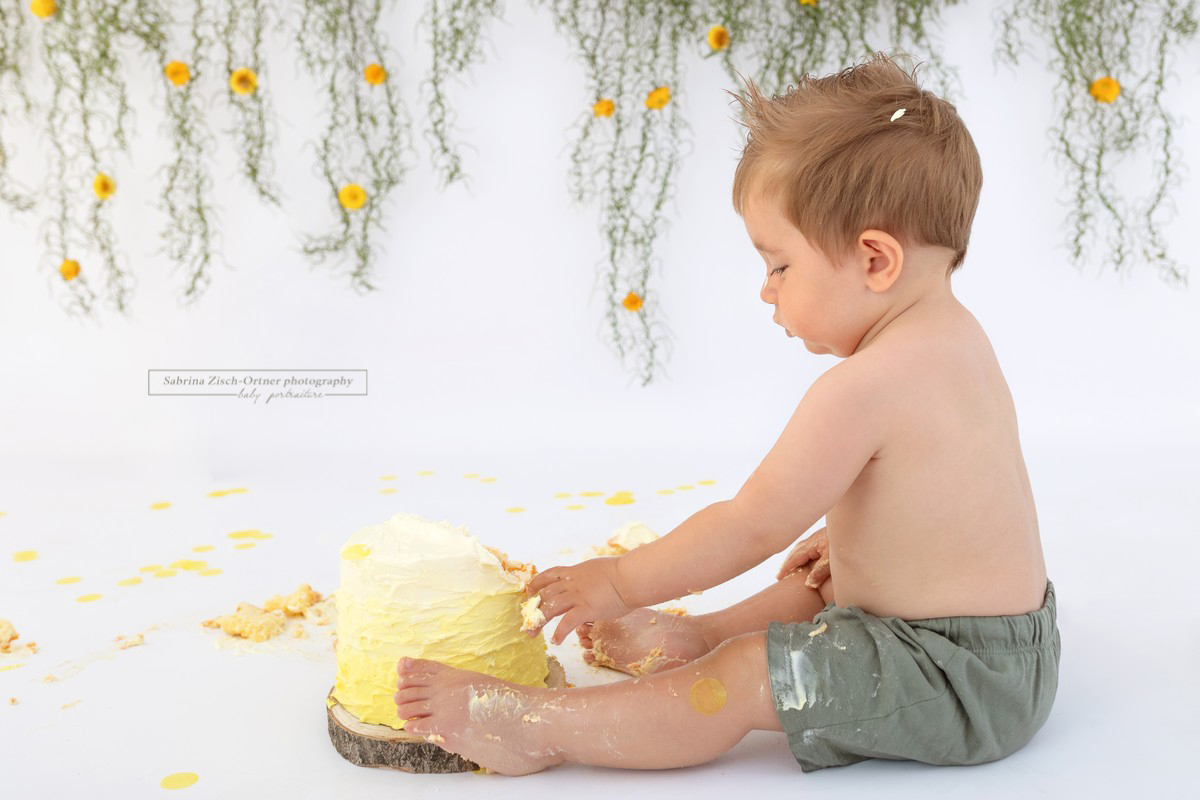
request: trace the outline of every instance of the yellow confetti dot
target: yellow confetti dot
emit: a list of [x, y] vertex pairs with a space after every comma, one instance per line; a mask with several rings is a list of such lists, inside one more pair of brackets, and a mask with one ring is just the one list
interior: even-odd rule
[[708, 715], [714, 714], [720, 711], [727, 702], [727, 693], [723, 684], [717, 678], [707, 677], [696, 681], [691, 687], [689, 694], [689, 698], [691, 705], [696, 711]]
[[495, 482], [497, 478], [493, 477], [485, 477], [480, 479], [480, 482], [489, 483]]
[[573, 504], [565, 506], [565, 510], [581, 510], [586, 508], [586, 506], [579, 504]]
[[192, 552], [198, 553], [212, 551], [215, 547], [211, 545], [201, 545], [192, 548]]
[[676, 487], [679, 490], [691, 490], [695, 488], [693, 485], [684, 484], [686, 485], [680, 485]]
[[240, 550], [250, 549], [256, 547], [256, 542], [245, 542], [234, 545], [234, 549], [242, 549]]
[[393, 481], [397, 479], [397, 476], [393, 475], [384, 475], [379, 477], [379, 480], [386, 481]]
[[228, 538], [240, 540], [247, 539], [263, 540], [271, 538], [273, 534], [265, 533], [257, 529], [248, 529], [229, 533]]
[[233, 494], [246, 493], [249, 489], [241, 488], [232, 488], [234, 489], [216, 490], [208, 493], [208, 496], [213, 497], [221, 497]]
[[26, 665], [23, 661], [22, 663], [0, 666], [0, 672], [16, 669]]
[[150, 565], [144, 566], [139, 568], [139, 571], [144, 573], [155, 572], [159, 571], [163, 569], [162, 565], [156, 565]]
[[139, 577], [133, 577], [131, 578], [124, 579], [117, 582], [119, 586], [129, 586], [136, 585], [142, 582], [142, 579]]
[[88, 602], [92, 602], [101, 598], [103, 596], [100, 594], [84, 594], [76, 598], [77, 602], [85, 603]]
[[704, 480], [700, 480], [696, 482], [700, 485], [715, 485], [716, 481], [709, 479]]
[[371, 549], [368, 545], [360, 543], [346, 546], [341, 552], [341, 557], [346, 560], [357, 561], [363, 559], [371, 553]]
[[169, 567], [173, 569], [180, 569], [190, 571], [195, 571], [203, 568], [207, 566], [207, 562], [200, 560], [194, 560], [182, 559], [174, 562]]
[[395, 488], [384, 488], [379, 490], [379, 494], [395, 494], [398, 490]]
[[150, 510], [161, 510], [169, 508], [172, 504], [169, 502], [157, 502], [150, 505]]
[[526, 510], [524, 507], [510, 507], [505, 509], [506, 512], [515, 513], [522, 512]]
[[208, 569], [204, 569], [197, 572], [197, 575], [202, 576], [212, 576], [217, 575], [222, 573], [222, 569], [213, 568]]
[[165, 578], [174, 576], [178, 574], [177, 570], [171, 569], [163, 569], [153, 573], [153, 576], [157, 578]]
[[623, 494], [616, 494], [610, 497], [609, 497], [604, 500], [605, 504], [610, 505], [620, 505], [631, 504], [635, 502], [634, 498], [632, 496]]
[[675, 489], [659, 489], [656, 494], [663, 495], [669, 495], [674, 493]]
[[568, 492], [559, 492], [554, 494], [554, 498], [567, 498], [573, 496]]
[[586, 491], [578, 493], [582, 497], [600, 497], [604, 495], [604, 493], [599, 491]]
[[13, 562], [28, 562], [36, 559], [38, 554], [36, 550], [28, 550], [26, 551], [18, 551], [13, 553]]
[[76, 583], [81, 580], [81, 576], [67, 576], [57, 580], [56, 583], [60, 585], [64, 585]]
[[467, 473], [462, 476], [463, 478], [468, 479], [475, 479], [479, 477], [479, 473]]
[[160, 784], [161, 788], [168, 789], [180, 789], [189, 787], [195, 784], [199, 779], [198, 774], [191, 772], [179, 772], [167, 775], [161, 780]]
[[416, 473], [419, 476], [431, 476], [436, 473], [432, 470], [423, 470]]

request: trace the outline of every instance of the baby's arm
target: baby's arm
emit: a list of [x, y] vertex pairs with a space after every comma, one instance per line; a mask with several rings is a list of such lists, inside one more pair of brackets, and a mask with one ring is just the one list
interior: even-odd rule
[[628, 606], [643, 607], [715, 586], [750, 569], [785, 548], [823, 516], [848, 489], [882, 443], [885, 423], [878, 390], [880, 378], [857, 364], [845, 360], [819, 377], [809, 388], [774, 446], [734, 498], [703, 508], [665, 536], [621, 556], [616, 565], [618, 590]]

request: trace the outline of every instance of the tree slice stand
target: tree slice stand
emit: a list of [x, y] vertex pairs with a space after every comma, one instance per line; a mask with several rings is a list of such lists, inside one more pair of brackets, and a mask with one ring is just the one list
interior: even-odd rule
[[[335, 700], [327, 708], [328, 732], [333, 746], [345, 759], [358, 766], [390, 768], [413, 773], [453, 773], [473, 771], [480, 769], [478, 764], [446, 750], [422, 737], [384, 725], [362, 723]], [[561, 665], [553, 655], [548, 655], [549, 672], [546, 684], [552, 688], [564, 688], [566, 684], [565, 673]], [[329, 699], [334, 691], [331, 687]]]

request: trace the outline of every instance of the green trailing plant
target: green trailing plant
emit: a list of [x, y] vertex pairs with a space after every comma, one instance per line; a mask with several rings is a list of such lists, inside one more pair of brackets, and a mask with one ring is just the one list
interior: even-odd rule
[[354, 256], [349, 278], [352, 287], [361, 292], [374, 290], [371, 238], [371, 228], [382, 229], [382, 203], [407, 172], [402, 153], [411, 136], [409, 121], [405, 118], [394, 81], [387, 79], [389, 65], [394, 63], [379, 24], [380, 0], [303, 0], [302, 22], [296, 37], [305, 65], [327, 94], [327, 124], [317, 148], [319, 176], [324, 180], [340, 224], [338, 231], [324, 236], [304, 236], [303, 252], [319, 263], [334, 254]]
[[27, 57], [27, 48], [30, 38], [28, 14], [19, 0], [0, 0], [0, 201], [17, 211], [27, 211], [33, 208], [36, 202], [34, 192], [15, 181], [9, 174], [9, 162], [13, 155], [5, 144], [4, 137], [9, 117], [13, 110], [9, 106], [9, 97], [22, 101], [19, 110], [28, 119], [33, 113], [34, 107], [25, 86], [23, 66]]
[[[1155, 219], [1173, 181], [1172, 118], [1162, 101], [1172, 49], [1186, 44], [1198, 32], [1194, 1], [1163, 0], [1156, 3], [1108, 3], [1097, 0], [1033, 0], [1011, 6], [1001, 18], [1001, 38], [996, 52], [1015, 66], [1023, 45], [1017, 26], [1022, 19], [1052, 42], [1054, 71], [1059, 80], [1055, 101], [1061, 119], [1052, 129], [1055, 154], [1065, 166], [1074, 204], [1069, 215], [1070, 257], [1077, 267], [1092, 261], [1087, 245], [1104, 237], [1103, 262], [1119, 272], [1134, 248], [1148, 261], [1156, 265], [1166, 282], [1187, 285], [1186, 270], [1168, 255]], [[1119, 196], [1111, 176], [1113, 159], [1130, 153], [1150, 136], [1151, 127], [1157, 134], [1152, 149], [1163, 157], [1154, 167], [1154, 186], [1151, 196], [1131, 209], [1125, 197]], [[1149, 64], [1140, 70], [1134, 59], [1149, 53]]]

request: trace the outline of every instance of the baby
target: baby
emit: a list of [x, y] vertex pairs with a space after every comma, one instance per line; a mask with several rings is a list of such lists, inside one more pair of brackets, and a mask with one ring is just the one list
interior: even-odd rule
[[[766, 267], [760, 295], [788, 336], [800, 338], [809, 352], [843, 358], [810, 386], [771, 450], [732, 499], [711, 504], [660, 539], [627, 553], [544, 570], [528, 584], [547, 620], [562, 616], [551, 639], [557, 644], [575, 629], [590, 661], [613, 665], [637, 677], [607, 685], [562, 689], [528, 687], [425, 660], [401, 658], [396, 703], [405, 728], [498, 773], [525, 774], [567, 761], [640, 770], [706, 763], [732, 748], [751, 730], [782, 731], [803, 772], [879, 758], [962, 765], [999, 760], [1025, 745], [1046, 721], [1056, 693], [1060, 646], [1053, 586], [1047, 578], [1034, 502], [1020, 446], [1013, 400], [990, 343], [977, 320], [951, 293], [950, 276], [963, 262], [982, 183], [979, 155], [954, 106], [917, 85], [915, 76], [881, 52], [864, 63], [825, 78], [806, 76], [785, 96], [766, 99], [751, 81], [744, 105], [749, 136], [733, 182], [733, 203]], [[646, 607], [721, 584], [783, 551], [824, 516], [827, 525], [792, 549], [775, 584], [722, 612], [684, 618]]]

